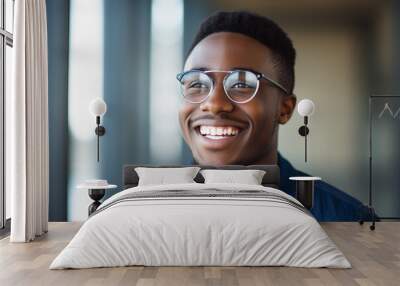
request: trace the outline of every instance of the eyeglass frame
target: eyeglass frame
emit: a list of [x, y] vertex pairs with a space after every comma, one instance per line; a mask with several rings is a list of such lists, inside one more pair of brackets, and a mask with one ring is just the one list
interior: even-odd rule
[[[283, 85], [262, 73], [253, 70], [247, 69], [234, 69], [229, 71], [219, 70], [212, 70], [194, 69], [189, 70], [181, 72], [176, 75], [177, 80], [182, 84], [181, 80], [182, 80], [183, 76], [191, 72], [200, 72], [206, 75], [210, 78], [212, 83], [212, 87], [209, 92], [208, 95], [204, 97], [204, 99], [199, 102], [193, 102], [189, 100], [183, 95], [184, 100], [190, 103], [198, 104], [202, 103], [207, 100], [212, 93], [214, 89], [215, 85], [215, 80], [207, 74], [209, 73], [226, 73], [226, 74], [223, 80], [223, 86], [225, 94], [228, 98], [230, 100], [234, 102], [239, 104], [243, 104], [248, 102], [252, 100], [256, 95], [259, 89], [261, 79], [264, 79], [270, 83], [275, 87], [281, 90], [287, 95], [289, 95], [288, 91]], [[235, 72], [239, 71], [244, 71], [253, 73], [257, 79], [257, 87], [253, 95], [248, 99], [244, 101], [240, 102], [233, 100], [228, 94], [225, 87], [224, 83], [228, 76]]]

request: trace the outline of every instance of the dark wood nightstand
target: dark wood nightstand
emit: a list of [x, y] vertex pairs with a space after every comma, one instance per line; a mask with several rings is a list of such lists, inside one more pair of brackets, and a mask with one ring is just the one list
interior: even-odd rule
[[104, 197], [106, 189], [112, 189], [117, 188], [117, 185], [112, 185], [100, 186], [83, 184], [76, 187], [79, 189], [87, 189], [88, 191], [89, 196], [94, 202], [88, 206], [88, 213], [89, 217], [93, 212], [95, 212], [100, 205], [101, 204], [100, 200]]
[[296, 199], [302, 203], [306, 208], [310, 210], [313, 206], [314, 196], [314, 182], [322, 179], [319, 177], [314, 177], [304, 176], [302, 177], [291, 177], [288, 179], [295, 181], [296, 181]]

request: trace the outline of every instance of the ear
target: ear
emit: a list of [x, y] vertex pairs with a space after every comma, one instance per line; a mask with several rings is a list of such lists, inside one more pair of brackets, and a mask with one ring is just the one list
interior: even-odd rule
[[288, 122], [292, 115], [296, 104], [297, 99], [296, 98], [294, 95], [285, 95], [281, 97], [279, 120], [280, 125], [281, 124], [284, 124]]

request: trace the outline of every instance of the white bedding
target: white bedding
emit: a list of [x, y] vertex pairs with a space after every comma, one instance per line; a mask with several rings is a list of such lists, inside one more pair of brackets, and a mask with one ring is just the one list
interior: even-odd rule
[[[88, 219], [71, 241], [50, 265], [50, 269], [103, 267], [135, 265], [156, 266], [192, 266], [196, 265], [233, 266], [281, 266], [351, 268], [350, 264], [313, 217], [299, 208], [285, 201], [300, 205], [295, 199], [276, 189], [260, 186], [232, 184], [192, 184], [182, 184], [134, 187], [119, 193], [105, 201], [100, 207], [98, 213]], [[280, 200], [247, 197], [197, 197], [145, 198], [129, 200], [120, 200], [125, 196], [134, 195], [144, 191], [192, 190], [206, 193], [208, 188], [223, 191], [256, 190], [263, 191], [274, 197], [280, 197]]]

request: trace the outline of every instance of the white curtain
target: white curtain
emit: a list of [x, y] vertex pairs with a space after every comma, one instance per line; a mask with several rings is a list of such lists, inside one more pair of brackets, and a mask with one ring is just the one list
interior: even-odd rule
[[28, 242], [47, 231], [48, 225], [48, 183], [49, 179], [48, 160], [48, 75], [47, 52], [47, 26], [45, 0], [15, 0], [14, 41], [14, 68], [13, 72], [12, 95], [10, 99], [10, 109], [6, 114], [8, 122], [7, 136], [12, 136], [6, 141], [11, 142], [7, 149], [7, 167], [9, 167], [11, 195], [11, 231], [10, 242]]

